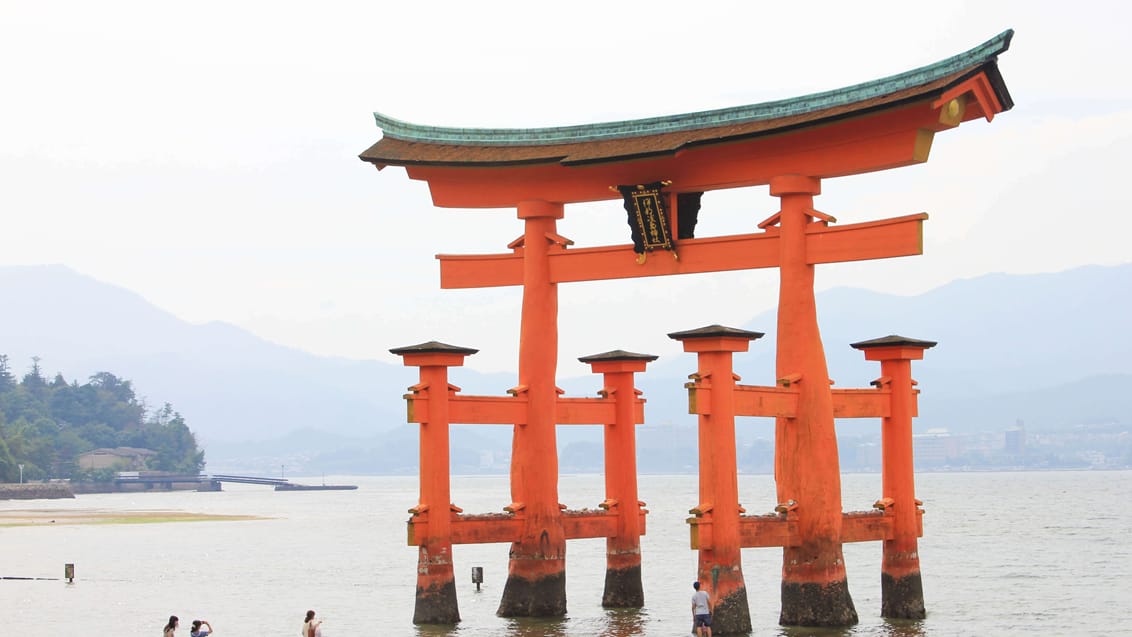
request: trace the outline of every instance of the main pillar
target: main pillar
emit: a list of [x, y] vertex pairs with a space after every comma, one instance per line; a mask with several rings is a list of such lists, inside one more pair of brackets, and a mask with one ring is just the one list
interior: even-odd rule
[[428, 399], [429, 406], [427, 420], [421, 422], [419, 451], [420, 489], [419, 505], [410, 511], [427, 520], [427, 536], [418, 549], [417, 583], [413, 623], [418, 624], [454, 624], [460, 621], [452, 561], [451, 520], [453, 514], [450, 489], [449, 398], [448, 367], [463, 365], [464, 358], [479, 351], [435, 342], [389, 350], [394, 354], [402, 356], [405, 366], [418, 366], [420, 382], [414, 389]]
[[497, 614], [504, 617], [551, 617], [564, 615], [566, 611], [565, 568], [566, 545], [558, 499], [558, 464], [555, 426], [557, 391], [555, 382], [558, 346], [557, 311], [558, 304], [557, 287], [550, 279], [549, 262], [550, 237], [556, 236], [556, 220], [563, 217], [564, 205], [542, 201], [525, 201], [518, 204], [518, 217], [524, 221], [523, 251], [523, 286], [519, 354], [519, 385], [516, 391], [527, 392], [527, 424], [514, 426], [511, 471], [512, 510], [523, 512], [524, 523], [521, 538], [511, 545], [507, 580]]
[[818, 325], [814, 292], [814, 268], [807, 255], [807, 231], [814, 222], [813, 196], [820, 193], [819, 179], [787, 174], [770, 180], [770, 194], [781, 198], [780, 223], [780, 293], [777, 326], [776, 374], [781, 384], [797, 384], [799, 391], [796, 418], [776, 418], [775, 471], [779, 502], [795, 501], [800, 543], [783, 549], [780, 625], [848, 627], [859, 621], [849, 592], [840, 537], [842, 517], [840, 472], [829, 375]]
[[920, 529], [920, 513], [915, 496], [912, 421], [914, 414], [914, 389], [911, 374], [911, 360], [922, 360], [924, 351], [937, 343], [895, 336], [855, 343], [850, 346], [864, 351], [867, 360], [881, 361], [882, 381], [891, 385], [891, 414], [883, 419], [882, 444], [882, 488], [885, 501], [890, 502], [894, 517], [893, 538], [884, 541], [882, 572], [882, 617], [897, 619], [922, 619], [926, 617], [918, 552], [918, 537]]
[[601, 506], [618, 514], [617, 534], [607, 539], [607, 566], [601, 606], [608, 608], [638, 608], [644, 605], [641, 566], [640, 538], [642, 534], [641, 521], [641, 505], [638, 496], [635, 436], [637, 391], [634, 385], [634, 374], [645, 371], [647, 363], [657, 359], [654, 355], [636, 354], [619, 350], [581, 358], [581, 362], [590, 364], [592, 371], [603, 374], [603, 395], [614, 397], [616, 408], [614, 422], [606, 424], [604, 430], [604, 461], [606, 500]]
[[714, 602], [712, 635], [744, 634], [752, 631], [747, 594], [742, 571], [740, 524], [741, 510], [738, 497], [734, 396], [736, 380], [733, 370], [733, 353], [748, 351], [750, 341], [762, 337], [760, 333], [714, 325], [695, 330], [673, 333], [668, 336], [683, 343], [685, 352], [697, 352], [699, 385], [710, 390], [709, 407], [699, 409], [698, 443], [699, 455], [699, 503], [693, 511], [699, 518], [697, 526], [711, 530], [699, 533], [697, 577]]

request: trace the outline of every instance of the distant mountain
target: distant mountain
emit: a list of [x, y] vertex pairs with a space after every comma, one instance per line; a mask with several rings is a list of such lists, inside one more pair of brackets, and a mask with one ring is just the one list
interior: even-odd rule
[[[945, 427], [953, 431], [1000, 430], [1022, 419], [1031, 430], [1104, 419], [1132, 423], [1132, 293], [1132, 263], [1118, 266], [1090, 266], [1052, 274], [1016, 275], [994, 274], [953, 282], [917, 296], [901, 296], [840, 287], [817, 294], [819, 322], [830, 374], [838, 387], [865, 387], [881, 373], [879, 363], [865, 361], [864, 355], [849, 344], [893, 334], [939, 343], [912, 365], [921, 393], [917, 432], [930, 427]], [[649, 417], [685, 422], [686, 396], [683, 385], [696, 364], [692, 354], [658, 360], [637, 383], [647, 400]], [[773, 385], [777, 313], [771, 310], [742, 325], [731, 326], [765, 333], [747, 352], [734, 355], [735, 368], [745, 384]], [[582, 387], [564, 379], [560, 385], [571, 392]]]
[[880, 374], [878, 363], [865, 363], [862, 353], [847, 347], [849, 343], [894, 333], [939, 342], [912, 366], [921, 391], [920, 427], [946, 427], [954, 431], [1002, 429], [1022, 419], [1031, 430], [1102, 420], [1132, 421], [1132, 336], [1127, 331], [1132, 318], [1132, 263], [1113, 267], [1089, 266], [1059, 273], [1026, 275], [993, 274], [954, 282], [915, 297], [893, 297], [840, 288], [819, 296], [818, 305], [832, 376], [841, 383], [863, 385]]
[[109, 371], [132, 382], [137, 394], [156, 404], [170, 402], [181, 413], [207, 449], [217, 443], [277, 438], [298, 430], [313, 429], [336, 436], [370, 436], [405, 423], [403, 392], [416, 381], [414, 370], [381, 362], [322, 357], [270, 343], [234, 326], [217, 322], [200, 325], [189, 324], [151, 305], [136, 293], [91, 279], [62, 266], [0, 267], [0, 353], [7, 354], [13, 373], [22, 376], [33, 356], [41, 357], [44, 374], [62, 373], [67, 380], [82, 380], [99, 371]]
[[[209, 469], [248, 467], [362, 472], [409, 471], [415, 466], [415, 429], [405, 425], [404, 388], [416, 381], [413, 369], [380, 362], [321, 357], [271, 343], [225, 323], [189, 324], [157, 308], [130, 291], [93, 280], [62, 266], [0, 267], [0, 353], [7, 354], [14, 373], [22, 375], [32, 356], [39, 356], [45, 373], [82, 381], [97, 371], [109, 371], [133, 382], [136, 392], [154, 402], [169, 402], [184, 415], [208, 453]], [[1132, 264], [1110, 267], [1091, 266], [1054, 274], [986, 276], [958, 281], [910, 298], [842, 287], [817, 295], [819, 318], [831, 375], [840, 387], [864, 387], [879, 374], [879, 365], [868, 361], [848, 344], [894, 333], [940, 343], [912, 367], [922, 393], [916, 428], [946, 427], [954, 431], [1003, 430], [1021, 418], [1031, 430], [1095, 421], [1132, 422], [1132, 339], [1127, 332], [1132, 312]], [[683, 386], [696, 363], [690, 354], [658, 360], [637, 383], [646, 398], [650, 432], [642, 428], [641, 446], [654, 470], [687, 462], [683, 447], [695, 439], [681, 432], [692, 423]], [[511, 439], [507, 427], [462, 428], [454, 432], [453, 463], [466, 468], [497, 466]], [[766, 333], [748, 352], [735, 355], [736, 370], [747, 384], [772, 384], [774, 377], [775, 313], [767, 312], [738, 327]], [[561, 428], [562, 466], [583, 466], [601, 438], [598, 428]], [[513, 374], [483, 374], [464, 368], [456, 382], [468, 393], [500, 394], [515, 381]], [[570, 395], [594, 395], [593, 376], [558, 380]], [[755, 423], [743, 431], [747, 437], [771, 436], [772, 427]]]
[[841, 366], [864, 357], [847, 347], [848, 343], [893, 333], [939, 342], [916, 367], [916, 376], [925, 389], [958, 396], [981, 396], [1026, 391], [1078, 381], [1085, 377], [1132, 372], [1132, 338], [1127, 331], [1132, 315], [1132, 264], [1112, 267], [1091, 266], [1053, 274], [1017, 275], [995, 274], [957, 281], [915, 297], [897, 297], [844, 289], [831, 290], [818, 298], [823, 334], [832, 363]]

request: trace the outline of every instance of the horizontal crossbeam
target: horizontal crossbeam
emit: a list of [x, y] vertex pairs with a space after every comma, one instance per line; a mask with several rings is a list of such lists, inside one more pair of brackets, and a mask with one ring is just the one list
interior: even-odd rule
[[892, 394], [888, 388], [882, 389], [832, 389], [833, 407], [834, 418], [885, 418], [891, 414], [891, 404]]
[[[734, 393], [734, 413], [738, 416], [795, 418], [797, 413], [798, 390], [793, 387], [736, 385]], [[891, 390], [887, 388], [873, 389], [832, 389], [834, 418], [885, 418], [891, 414]], [[689, 399], [689, 413], [695, 415], [712, 415], [712, 390], [710, 386], [690, 383], [688, 387]], [[913, 417], [916, 410], [917, 394], [913, 394]]]
[[[777, 267], [780, 259], [777, 227], [759, 233], [679, 240], [676, 245], [679, 260], [666, 252], [652, 252], [644, 264], [637, 264], [631, 244], [584, 248], [551, 247], [549, 257], [551, 283], [560, 283], [713, 272]], [[841, 226], [830, 226], [814, 222], [807, 231], [807, 261], [811, 264], [829, 263], [917, 255], [922, 253], [922, 223], [927, 217], [927, 213]], [[441, 267], [441, 287], [447, 289], [473, 288], [521, 285], [523, 281], [522, 249], [509, 254], [469, 255], [438, 255]]]
[[[801, 546], [802, 540], [796, 519], [789, 515], [764, 515], [760, 516], [740, 516], [740, 547], [745, 548]], [[879, 511], [843, 512], [840, 541], [844, 543], [888, 540], [894, 537], [895, 514]], [[713, 540], [712, 521], [710, 516], [688, 518], [691, 538], [691, 549], [696, 550], [712, 549]], [[917, 537], [923, 537], [922, 509], [917, 509]]]
[[[525, 394], [510, 397], [478, 396], [448, 396], [449, 424], [525, 425], [527, 421], [527, 400]], [[567, 425], [602, 425], [614, 423], [616, 419], [614, 398], [557, 398], [556, 424]], [[430, 399], [426, 393], [406, 395], [409, 423], [426, 423], [430, 421]], [[644, 399], [636, 399], [634, 403], [634, 424], [644, 424]]]
[[[471, 514], [467, 515], [453, 514], [449, 539], [453, 545], [515, 542], [521, 539], [525, 517], [521, 514], [502, 513], [498, 514]], [[563, 510], [560, 519], [566, 540], [575, 539], [614, 537], [618, 534], [620, 512], [584, 509], [584, 510]], [[418, 546], [428, 541], [428, 513], [411, 516], [408, 522], [408, 546]], [[640, 533], [645, 535], [647, 511], [642, 509], [638, 512]]]

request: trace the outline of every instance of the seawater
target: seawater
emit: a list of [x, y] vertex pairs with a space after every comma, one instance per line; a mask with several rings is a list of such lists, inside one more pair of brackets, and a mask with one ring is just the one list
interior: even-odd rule
[[[642, 541], [645, 607], [639, 610], [604, 610], [600, 604], [604, 575], [604, 539], [570, 541], [567, 550], [567, 617], [554, 620], [517, 620], [495, 617], [506, 576], [508, 544], [456, 546], [455, 559], [461, 623], [451, 628], [412, 626], [416, 549], [406, 545], [407, 509], [417, 502], [417, 479], [396, 477], [332, 477], [326, 482], [359, 484], [357, 491], [276, 492], [267, 487], [226, 484], [219, 493], [178, 492], [83, 495], [68, 501], [0, 501], [2, 509], [129, 511], [173, 510], [200, 513], [263, 516], [260, 520], [136, 524], [40, 525], [0, 528], [0, 576], [58, 578], [38, 581], [0, 580], [0, 615], [7, 633], [24, 637], [55, 637], [88, 633], [156, 637], [170, 614], [179, 615], [185, 636], [192, 618], [209, 619], [220, 637], [297, 636], [304, 612], [313, 608], [324, 620], [324, 637], [386, 636], [395, 637], [650, 637], [688, 635], [695, 554], [688, 547], [687, 510], [696, 504], [696, 476], [642, 476], [639, 481], [640, 494], [650, 512]], [[743, 564], [755, 635], [920, 636], [979, 635], [1132, 635], [1128, 596], [1132, 565], [1127, 537], [1132, 524], [1131, 471], [1103, 472], [930, 473], [917, 475], [917, 493], [926, 511], [920, 549], [927, 618], [917, 622], [890, 622], [879, 617], [881, 547], [877, 542], [845, 545], [848, 582], [861, 623], [844, 631], [785, 628], [778, 625], [781, 549], [746, 549]], [[453, 502], [469, 513], [497, 512], [511, 500], [506, 476], [453, 478]], [[562, 476], [559, 500], [572, 508], [594, 507], [604, 499], [602, 476]], [[867, 510], [880, 495], [880, 475], [850, 474], [842, 477], [844, 510]], [[750, 513], [770, 512], [775, 502], [773, 478], [763, 475], [740, 475], [741, 502]], [[472, 566], [483, 566], [485, 579], [478, 592], [471, 580]], [[65, 563], [75, 563], [75, 582], [62, 580]]]

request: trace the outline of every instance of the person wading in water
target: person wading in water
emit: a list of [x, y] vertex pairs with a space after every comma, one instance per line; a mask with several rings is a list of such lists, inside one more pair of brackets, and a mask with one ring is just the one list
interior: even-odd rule
[[711, 637], [712, 603], [709, 594], [705, 591], [701, 590], [701, 585], [699, 581], [694, 581], [693, 586], [695, 592], [692, 597], [693, 629], [698, 637]]

